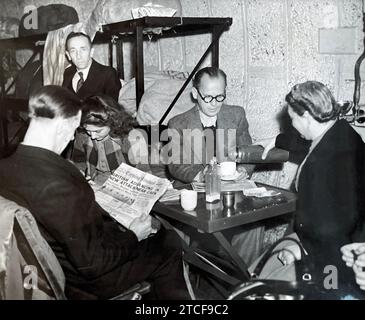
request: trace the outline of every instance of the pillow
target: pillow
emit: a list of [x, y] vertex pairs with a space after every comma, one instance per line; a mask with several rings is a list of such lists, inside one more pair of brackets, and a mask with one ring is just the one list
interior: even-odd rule
[[[169, 106], [189, 75], [189, 72], [169, 71], [154, 72], [146, 73], [144, 79], [145, 91], [140, 102], [139, 108], [137, 113], [136, 106], [136, 101], [135, 78], [124, 82], [120, 91], [118, 100], [128, 113], [137, 118], [140, 125], [148, 125], [158, 123], [165, 111]], [[194, 103], [192, 100], [190, 92], [192, 87], [190, 82], [177, 101], [164, 122], [165, 125], [171, 117], [187, 110], [193, 107]]]
[[[137, 114], [137, 120], [140, 125], [146, 125], [157, 124], [181, 88], [185, 80], [175, 79], [160, 79], [162, 80], [157, 80], [147, 89], [142, 97]], [[169, 119], [176, 115], [184, 112], [192, 108], [194, 104], [190, 94], [192, 86], [191, 83], [189, 83], [165, 119], [163, 124], [167, 126]]]

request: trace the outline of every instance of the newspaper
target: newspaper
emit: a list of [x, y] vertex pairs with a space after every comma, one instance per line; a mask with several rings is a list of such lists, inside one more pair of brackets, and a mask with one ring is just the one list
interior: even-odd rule
[[95, 197], [100, 206], [105, 210], [117, 221], [124, 226], [128, 228], [135, 219], [139, 219], [144, 215], [148, 216], [154, 204], [165, 192], [170, 183], [167, 179], [163, 179], [130, 166], [123, 162], [117, 169], [99, 189], [95, 191]]
[[165, 193], [159, 200], [160, 202], [175, 201], [179, 200], [180, 198], [181, 190], [176, 190], [178, 189], [170, 188], [172, 189], [168, 189]]
[[[222, 181], [221, 184], [221, 190], [222, 192], [227, 191], [240, 191], [248, 189], [256, 188], [257, 187], [254, 181], [247, 179], [243, 179], [245, 180], [229, 181]], [[203, 182], [193, 182], [192, 185], [193, 190], [194, 190], [198, 192], [205, 192], [205, 183]]]

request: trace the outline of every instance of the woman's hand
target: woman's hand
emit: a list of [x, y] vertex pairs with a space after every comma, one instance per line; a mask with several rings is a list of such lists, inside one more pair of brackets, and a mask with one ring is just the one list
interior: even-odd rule
[[357, 259], [353, 266], [353, 268], [355, 275], [356, 282], [360, 287], [360, 289], [365, 290], [365, 253], [361, 254], [360, 254]]
[[256, 141], [253, 145], [260, 145], [265, 148], [264, 149], [264, 150], [261, 158], [264, 160], [266, 159], [268, 152], [274, 148], [275, 147], [276, 137], [271, 137], [273, 138], [269, 138]]
[[281, 262], [284, 265], [288, 265], [293, 263], [294, 261], [302, 259], [301, 258], [301, 252], [299, 246], [296, 244], [292, 244], [294, 245], [289, 245], [281, 250], [278, 254], [278, 258]]
[[355, 256], [359, 256], [359, 261], [360, 259], [360, 255], [364, 257], [365, 251], [365, 243], [350, 243], [352, 244], [348, 244], [341, 247], [342, 257], [348, 267], [353, 267], [354, 265], [355, 259], [356, 261]]
[[365, 243], [351, 243], [341, 247], [342, 257], [348, 267], [352, 267], [355, 274], [356, 283], [360, 286], [360, 289], [365, 290]]

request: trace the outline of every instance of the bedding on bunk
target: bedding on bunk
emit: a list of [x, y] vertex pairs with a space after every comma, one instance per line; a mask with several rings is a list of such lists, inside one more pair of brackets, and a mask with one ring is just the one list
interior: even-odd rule
[[174, 9], [176, 11], [175, 16], [182, 16], [182, 8], [180, 0], [122, 0], [124, 1], [116, 0], [99, 0], [92, 14], [102, 19], [102, 24], [108, 24], [133, 19], [132, 11], [133, 9], [135, 13], [140, 8], [147, 5], [156, 9], [157, 6], [162, 6], [162, 8]]
[[[139, 105], [138, 113], [136, 107], [136, 97], [135, 80], [134, 78], [124, 83], [119, 95], [119, 103], [123, 105], [127, 112], [135, 117], [140, 125], [146, 125], [157, 124], [177, 94], [187, 78], [189, 74], [187, 72], [166, 71], [145, 73], [145, 90]], [[194, 103], [190, 94], [192, 86], [191, 83], [189, 83], [162, 124], [166, 124], [170, 118], [187, 110], [193, 107]]]
[[19, 29], [19, 36], [27, 36], [39, 34], [44, 34], [50, 31], [59, 29], [70, 24], [75, 24], [79, 22], [78, 14], [74, 8], [70, 6], [63, 4], [48, 4], [50, 5], [39, 6], [36, 10], [37, 18], [37, 23], [31, 27], [29, 27], [30, 13], [26, 12], [21, 18]]
[[[126, 0], [122, 1], [118, 0], [99, 0], [96, 4], [88, 19], [84, 21], [55, 30], [48, 33], [43, 55], [43, 77], [45, 85], [50, 84], [61, 85], [63, 80], [63, 71], [68, 65], [65, 55], [65, 41], [68, 35], [72, 31], [82, 31], [87, 34], [93, 39], [97, 31], [100, 30], [101, 25], [128, 20], [132, 20], [132, 9], [140, 7], [152, 1], [140, 0]], [[156, 5], [160, 5], [177, 10], [176, 11], [176, 15], [181, 15], [181, 5], [180, 0], [155, 0], [151, 2]]]

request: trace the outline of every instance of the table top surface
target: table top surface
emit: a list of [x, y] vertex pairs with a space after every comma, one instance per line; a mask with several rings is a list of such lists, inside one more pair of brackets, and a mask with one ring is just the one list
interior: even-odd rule
[[198, 203], [196, 209], [192, 211], [185, 211], [181, 206], [179, 201], [157, 202], [153, 208], [154, 212], [159, 215], [170, 218], [194, 227], [208, 233], [212, 233], [239, 226], [294, 212], [296, 208], [296, 194], [287, 190], [263, 184], [257, 183], [258, 186], [263, 186], [269, 190], [280, 191], [279, 195], [271, 197], [265, 197], [261, 198], [244, 196], [242, 191], [235, 191], [235, 201], [234, 206], [227, 208], [223, 206], [222, 200], [216, 203], [209, 203], [205, 201], [205, 193], [198, 193]]

